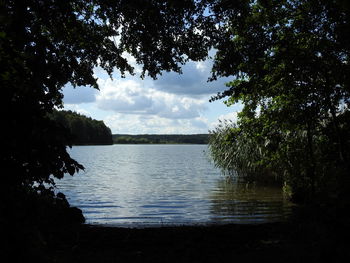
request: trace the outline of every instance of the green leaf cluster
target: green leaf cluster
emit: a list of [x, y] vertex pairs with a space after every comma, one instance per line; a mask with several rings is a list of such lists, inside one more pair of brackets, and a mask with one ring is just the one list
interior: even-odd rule
[[[99, 87], [93, 71], [96, 67], [103, 69], [112, 77], [113, 71], [117, 71], [123, 77], [127, 73], [134, 74], [134, 69], [126, 59], [126, 51], [135, 58], [137, 64], [142, 66], [141, 78], [147, 75], [155, 79], [162, 71], [181, 72], [180, 66], [189, 59], [200, 60], [206, 58], [211, 43], [204, 33], [209, 31], [210, 17], [204, 18], [205, 4], [193, 0], [179, 1], [124, 0], [118, 1], [91, 1], [75, 0], [69, 1], [53, 0], [45, 1], [33, 0], [23, 1], [11, 0], [0, 2], [0, 63], [1, 109], [6, 118], [6, 124], [2, 134], [3, 169], [12, 173], [4, 177], [4, 184], [13, 189], [25, 185], [31, 186], [35, 184], [53, 183], [52, 177], [61, 178], [65, 172], [73, 173], [83, 168], [67, 154], [66, 147], [69, 143], [69, 134], [49, 117], [55, 108], [62, 108], [62, 88], [66, 85]], [[84, 125], [77, 118], [72, 126]], [[83, 138], [85, 134], [80, 134], [78, 138]], [[71, 129], [78, 131], [79, 127]]]
[[[98, 84], [93, 70], [97, 68], [104, 70], [112, 77], [113, 71], [123, 77], [127, 74], [135, 74], [133, 67], [126, 58], [128, 52], [142, 68], [141, 77], [148, 76], [155, 79], [163, 71], [181, 72], [181, 65], [190, 59], [197, 60], [206, 59], [211, 40], [205, 36], [212, 18], [203, 16], [205, 9], [204, 3], [192, 0], [179, 1], [169, 0], [160, 1], [146, 0], [63, 0], [9, 0], [0, 2], [0, 64], [1, 110], [3, 121], [1, 141], [2, 150], [1, 159], [2, 172], [0, 197], [1, 223], [6, 224], [20, 224], [33, 214], [23, 215], [20, 211], [26, 211], [31, 205], [33, 210], [40, 209], [40, 202], [23, 202], [27, 193], [50, 198], [55, 203], [53, 182], [67, 174], [73, 175], [84, 167], [69, 156], [67, 149], [73, 143], [107, 143], [107, 139], [99, 140], [103, 137], [108, 138], [111, 133], [100, 123], [88, 121], [80, 116], [67, 116], [66, 127], [52, 118], [52, 114], [60, 118], [54, 109], [62, 108], [62, 88], [67, 84], [77, 87], [88, 86], [98, 89]], [[73, 140], [69, 130], [77, 136]], [[53, 216], [52, 220], [62, 220]], [[43, 221], [38, 219], [38, 226]], [[45, 187], [49, 191], [41, 191]]]
[[59, 111], [55, 110], [50, 116], [53, 120], [57, 122], [69, 131], [72, 139], [71, 142], [72, 145], [107, 145], [113, 143], [112, 138], [111, 130], [105, 125], [103, 121], [99, 121], [78, 113], [70, 111], [66, 111], [62, 110]]
[[[264, 167], [282, 178], [292, 189], [294, 199], [300, 201], [310, 200], [314, 196], [344, 196], [349, 188], [350, 161], [349, 146], [350, 67], [349, 63], [350, 47], [348, 37], [350, 26], [349, 6], [344, 1], [304, 0], [282, 1], [242, 1], [246, 4], [223, 12], [227, 22], [224, 26], [216, 44], [217, 52], [213, 68], [213, 79], [229, 75], [234, 79], [226, 85], [229, 89], [217, 95], [213, 100], [227, 98], [226, 104], [229, 106], [239, 101], [245, 106], [240, 114], [237, 126], [226, 124], [212, 132], [218, 138], [211, 142], [212, 154], [217, 164], [230, 170], [242, 171], [242, 160], [247, 159], [243, 164], [244, 170], [251, 172]], [[234, 134], [233, 138], [227, 139], [226, 132]], [[229, 162], [219, 161], [221, 157]]]

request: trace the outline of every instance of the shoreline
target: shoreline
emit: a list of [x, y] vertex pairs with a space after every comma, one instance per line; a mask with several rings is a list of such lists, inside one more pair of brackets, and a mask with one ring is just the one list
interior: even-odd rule
[[254, 220], [250, 221], [243, 221], [239, 222], [233, 221], [219, 222], [221, 221], [203, 222], [181, 222], [177, 223], [169, 222], [142, 222], [120, 223], [100, 223], [86, 222], [82, 224], [82, 227], [94, 228], [98, 228], [123, 229], [148, 229], [177, 228], [205, 228], [229, 226], [248, 226], [246, 225], [253, 226], [261, 225], [278, 224], [285, 224], [289, 222], [288, 216], [284, 219], [269, 220], [259, 221]]
[[230, 224], [203, 226], [170, 226], [139, 228], [126, 228], [85, 224], [80, 226], [78, 231], [71, 235], [71, 241], [66, 237], [61, 237], [61, 242], [55, 243], [51, 248], [51, 254], [56, 262], [225, 262], [234, 260], [255, 261], [267, 260], [277, 262], [320, 262], [327, 258], [332, 262], [338, 262], [339, 257], [350, 255], [347, 246], [336, 243], [339, 231], [334, 231], [337, 226], [318, 225], [310, 228], [309, 223], [304, 226], [297, 223], [285, 222], [277, 222], [275, 223], [247, 224]]

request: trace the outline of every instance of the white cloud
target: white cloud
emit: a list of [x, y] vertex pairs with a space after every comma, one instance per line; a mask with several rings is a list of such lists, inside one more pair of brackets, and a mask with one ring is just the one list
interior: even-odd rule
[[211, 75], [212, 60], [208, 59], [204, 61], [196, 62], [191, 61], [182, 67], [183, 74], [180, 74], [172, 72], [168, 72], [159, 77], [158, 80], [154, 81], [154, 88], [163, 91], [170, 93], [183, 95], [200, 96], [205, 95], [207, 96], [216, 94], [225, 90], [226, 88], [225, 83], [230, 80], [227, 78], [222, 78], [214, 82], [208, 82], [208, 79]]
[[[216, 125], [212, 120], [222, 111], [211, 112], [213, 107], [207, 105], [210, 97], [227, 88], [224, 83], [229, 79], [222, 79], [208, 84], [207, 79], [211, 76], [212, 59], [198, 62], [189, 61], [183, 68], [183, 74], [165, 72], [155, 81], [148, 77], [143, 80], [139, 78], [142, 68], [131, 55], [126, 52], [122, 54], [135, 69], [136, 76], [131, 76], [127, 73], [125, 78], [121, 78], [117, 70], [113, 75], [113, 81], [100, 67], [94, 68], [94, 77], [98, 78], [100, 92], [89, 87], [80, 87], [73, 89], [70, 85], [63, 89], [65, 108], [73, 110], [98, 119], [104, 119], [105, 123], [112, 129], [113, 133], [129, 133], [133, 134], [144, 133], [205, 133]], [[219, 117], [235, 118], [232, 114]], [[210, 121], [204, 117], [210, 111]]]
[[138, 82], [131, 80], [119, 80], [114, 81], [110, 79], [103, 80], [101, 79], [97, 81], [100, 87], [100, 91], [96, 98], [97, 106], [104, 110], [112, 110], [118, 112], [132, 113], [133, 112], [137, 113], [141, 113], [141, 111], [146, 111], [152, 104], [152, 98], [146, 96], [144, 92], [141, 91], [140, 85]]
[[205, 105], [206, 99], [194, 98], [172, 94], [160, 91], [153, 88], [151, 83], [146, 81], [142, 83], [129, 79], [125, 79], [113, 80], [108, 79], [104, 80], [99, 80], [100, 92], [96, 98], [97, 105], [100, 109], [113, 111], [117, 113], [134, 114], [155, 115], [162, 118], [177, 119], [186, 119], [199, 117], [201, 112], [205, 109]]
[[208, 71], [207, 63], [203, 62], [205, 61], [199, 61], [201, 62], [197, 62], [195, 65], [197, 70], [201, 71], [199, 72], [204, 72]]
[[208, 133], [208, 128], [206, 120], [204, 118], [200, 117], [192, 119], [172, 119], [164, 118], [157, 116], [131, 115], [125, 115], [118, 113], [105, 117], [104, 122], [112, 129], [113, 133], [120, 134], [180, 134], [203, 133]]

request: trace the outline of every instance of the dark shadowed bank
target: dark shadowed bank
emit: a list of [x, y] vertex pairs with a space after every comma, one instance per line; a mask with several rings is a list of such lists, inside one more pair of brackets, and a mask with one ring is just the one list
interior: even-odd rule
[[142, 229], [132, 229], [102, 228], [86, 226], [81, 230], [80, 241], [76, 247], [68, 253], [56, 254], [57, 259], [62, 262], [105, 262], [131, 262], [135, 261], [144, 262], [244, 262], [249, 261], [300, 262], [321, 262], [325, 260], [329, 262], [338, 262], [349, 257], [348, 247], [343, 243], [338, 244], [338, 239], [345, 239], [345, 237], [335, 236], [336, 232], [328, 231], [323, 228], [316, 233], [304, 232], [305, 229], [298, 229], [298, 225], [275, 223], [276, 224], [253, 225], [235, 225], [196, 227], [173, 227]]
[[142, 134], [138, 135], [120, 134], [112, 134], [114, 144], [208, 144], [209, 140], [209, 134], [152, 134]]
[[[299, 221], [296, 217], [287, 222], [260, 224], [238, 225], [234, 224], [224, 225], [189, 226], [142, 228], [121, 228], [91, 225], [80, 225], [73, 228], [57, 228], [48, 233], [44, 233], [37, 243], [31, 249], [38, 253], [30, 255], [38, 262], [244, 262], [349, 262], [350, 256], [350, 243], [347, 235], [349, 228], [348, 220], [341, 220], [327, 219], [327, 215], [317, 215], [317, 211], [298, 211], [305, 216], [310, 216], [308, 220]], [[28, 254], [20, 252], [23, 248], [19, 247], [12, 256], [12, 260], [29, 260]]]

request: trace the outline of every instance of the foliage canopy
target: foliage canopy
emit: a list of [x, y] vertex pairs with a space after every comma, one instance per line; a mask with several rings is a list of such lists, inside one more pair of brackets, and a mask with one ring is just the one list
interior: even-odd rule
[[[208, 31], [207, 25], [211, 19], [203, 16], [205, 7], [202, 3], [191, 0], [180, 1], [168, 0], [161, 1], [145, 0], [86, 0], [9, 0], [0, 2], [0, 61], [1, 111], [5, 119], [1, 139], [2, 190], [0, 195], [1, 223], [12, 226], [14, 240], [20, 240], [24, 236], [28, 236], [28, 244], [42, 243], [42, 234], [46, 233], [47, 241], [51, 236], [50, 231], [58, 229], [60, 224], [68, 221], [83, 222], [82, 213], [70, 207], [63, 194], [54, 195], [54, 179], [60, 179], [66, 174], [74, 174], [84, 167], [69, 156], [66, 148], [74, 143], [67, 129], [51, 118], [54, 109], [62, 107], [62, 88], [67, 84], [74, 86], [90, 86], [98, 89], [97, 80], [93, 73], [94, 68], [100, 67], [111, 76], [113, 71], [117, 69], [122, 77], [127, 73], [134, 74], [134, 70], [126, 58], [128, 54], [134, 57], [143, 70], [141, 77], [148, 75], [154, 79], [163, 71], [181, 72], [181, 65], [189, 59], [198, 60], [206, 58], [211, 41], [201, 33]], [[18, 247], [9, 254], [21, 254], [31, 257], [29, 252], [18, 253]], [[34, 256], [36, 261], [43, 253], [40, 251]], [[63, 232], [72, 232], [63, 225]], [[18, 242], [8, 242], [14, 245]]]
[[0, 2], [0, 84], [3, 90], [1, 108], [6, 113], [6, 124], [3, 129], [1, 162], [4, 171], [10, 171], [9, 176], [3, 176], [3, 181], [9, 193], [23, 186], [54, 184], [53, 178], [62, 178], [65, 173], [73, 174], [83, 167], [67, 155], [66, 146], [73, 144], [66, 131], [48, 116], [57, 107], [62, 107], [62, 88], [67, 82], [75, 86], [91, 86], [98, 89], [97, 81], [93, 74], [94, 67], [100, 67], [112, 76], [113, 69], [118, 69], [122, 77], [127, 73], [134, 74], [134, 70], [125, 57], [127, 53], [133, 56], [142, 67], [141, 77], [148, 75], [154, 79], [163, 71], [181, 72], [181, 65], [190, 59], [197, 61], [206, 58], [210, 47], [218, 50], [214, 59], [212, 81], [221, 76], [232, 77], [227, 90], [212, 99], [228, 98], [225, 104], [230, 105], [240, 101], [245, 105], [239, 117], [238, 129], [232, 129], [232, 135], [222, 137], [233, 147], [240, 139], [241, 153], [255, 156], [248, 166], [241, 162], [240, 171], [245, 167], [253, 170], [263, 165], [276, 174], [283, 174], [290, 185], [296, 190], [313, 193], [324, 185], [331, 185], [338, 189], [348, 180], [349, 168], [349, 57], [350, 47], [349, 4], [343, 0], [284, 0], [280, 1], [264, 0], [242, 0], [236, 1], [220, 0], [186, 1], [164, 0], [160, 1], [146, 0], [91, 1], [75, 0], [65, 1], [11, 0]]
[[[216, 46], [218, 50], [213, 68], [213, 79], [222, 76], [232, 76], [233, 80], [227, 84], [228, 89], [212, 99], [229, 98], [224, 102], [229, 106], [239, 101], [245, 106], [239, 116], [238, 126], [214, 129], [211, 146], [214, 156], [218, 157], [218, 149], [225, 143], [229, 145], [231, 153], [228, 157], [235, 168], [251, 172], [262, 167], [268, 167], [274, 174], [284, 176], [284, 180], [292, 187], [296, 199], [307, 199], [319, 192], [324, 195], [328, 192], [344, 194], [348, 191], [342, 188], [349, 185], [349, 160], [350, 132], [349, 128], [350, 84], [350, 67], [349, 63], [350, 47], [349, 38], [350, 26], [349, 5], [344, 1], [333, 1], [317, 0], [305, 1], [290, 0], [286, 1], [241, 1], [244, 5], [233, 10], [222, 10], [228, 21], [223, 27], [222, 35]], [[242, 157], [251, 161], [240, 167]], [[220, 137], [219, 133], [228, 133], [229, 135]], [[227, 148], [221, 148], [227, 154]]]
[[56, 122], [61, 125], [68, 130], [72, 137], [71, 141], [73, 145], [107, 145], [113, 143], [111, 131], [104, 123], [103, 121], [99, 121], [78, 113], [70, 111], [60, 110], [61, 111], [54, 110], [53, 114], [50, 117]]
[[11, 171], [11, 175], [3, 177], [6, 184], [14, 186], [53, 183], [52, 177], [62, 178], [65, 173], [72, 174], [83, 167], [68, 156], [66, 146], [72, 143], [67, 136], [66, 131], [46, 116], [56, 107], [62, 107], [62, 87], [69, 82], [75, 87], [86, 85], [98, 88], [93, 72], [94, 67], [100, 67], [111, 75], [114, 69], [118, 69], [123, 77], [126, 72], [134, 74], [133, 68], [126, 59], [126, 52], [135, 57], [137, 63], [142, 64], [143, 70], [141, 77], [147, 74], [154, 78], [164, 70], [180, 72], [180, 65], [190, 59], [197, 60], [205, 58], [210, 45], [208, 38], [204, 38], [199, 32], [207, 31], [203, 18], [204, 6], [194, 1], [152, 1], [148, 0], [92, 1], [79, 0], [67, 1], [54, 0], [44, 1], [34, 0], [22, 1], [12, 0], [0, 2], [0, 84], [2, 88], [2, 109], [9, 121], [5, 126], [2, 138], [3, 157], [2, 158], [3, 170]]

